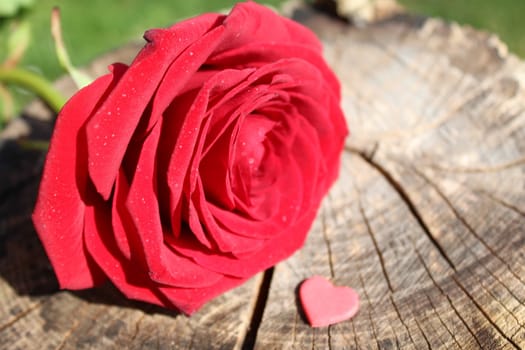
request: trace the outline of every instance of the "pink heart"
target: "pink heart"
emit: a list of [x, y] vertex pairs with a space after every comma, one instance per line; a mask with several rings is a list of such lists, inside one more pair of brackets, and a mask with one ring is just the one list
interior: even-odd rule
[[359, 306], [359, 296], [354, 290], [348, 287], [336, 287], [329, 281], [321, 276], [313, 276], [302, 283], [300, 287], [299, 294], [302, 306], [309, 323], [313, 327], [322, 327], [337, 323], [351, 318], [358, 312]]

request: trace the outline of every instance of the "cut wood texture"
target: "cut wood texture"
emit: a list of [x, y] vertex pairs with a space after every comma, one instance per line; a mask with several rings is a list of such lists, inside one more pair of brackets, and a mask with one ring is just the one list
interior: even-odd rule
[[[392, 348], [415, 349], [517, 349], [525, 347], [525, 64], [510, 54], [494, 36], [433, 19], [417, 19], [401, 16], [359, 29], [302, 7], [293, 16], [316, 31], [325, 44], [326, 58], [343, 82], [343, 105], [352, 134], [345, 145], [340, 178], [324, 202], [304, 248], [289, 259], [210, 303], [191, 318], [125, 299], [111, 286], [80, 292], [59, 291], [49, 263], [33, 229], [30, 218], [44, 156], [43, 152], [25, 151], [4, 136], [0, 149], [0, 348], [13, 349], [138, 349], [142, 348], [183, 349], [235, 348], [278, 349], [388, 349]], [[337, 285], [352, 286], [361, 296], [361, 310], [352, 320], [324, 328], [310, 329], [298, 307], [297, 289], [302, 280], [313, 275], [323, 275]], [[11, 128], [30, 131], [33, 137], [49, 137], [51, 126], [40, 118], [45, 112], [35, 109]], [[132, 58], [138, 47], [134, 45], [98, 60], [94, 70], [100, 74], [108, 62]]]

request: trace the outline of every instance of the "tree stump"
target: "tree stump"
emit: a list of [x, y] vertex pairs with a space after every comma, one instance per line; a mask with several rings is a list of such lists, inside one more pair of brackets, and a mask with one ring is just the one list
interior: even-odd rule
[[[346, 143], [340, 177], [323, 204], [304, 248], [272, 269], [251, 279], [248, 283], [212, 301], [190, 318], [124, 298], [111, 285], [81, 292], [59, 291], [51, 268], [30, 221], [44, 156], [43, 152], [24, 150], [4, 135], [0, 149], [0, 349], [134, 349], [151, 348], [174, 349], [244, 348], [269, 349], [294, 348], [331, 349], [378, 348], [448, 349], [457, 348], [517, 349], [525, 347], [525, 63], [509, 54], [496, 37], [438, 20], [400, 16], [359, 29], [302, 7], [294, 16], [319, 34], [325, 45], [326, 57], [343, 84], [343, 105], [352, 134]], [[298, 307], [297, 288], [302, 280], [315, 274], [326, 276], [336, 284], [352, 286], [361, 296], [361, 310], [352, 320], [324, 328], [310, 329]], [[18, 123], [30, 130], [32, 138], [48, 138], [52, 127], [43, 108], [34, 108]], [[107, 63], [117, 60], [129, 61], [140, 45], [134, 44], [97, 60], [91, 70], [101, 75]], [[71, 94], [72, 86], [67, 82], [62, 86]]]

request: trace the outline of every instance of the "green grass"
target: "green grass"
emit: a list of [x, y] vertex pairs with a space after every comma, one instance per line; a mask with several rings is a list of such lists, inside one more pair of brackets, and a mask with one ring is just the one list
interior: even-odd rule
[[397, 0], [411, 11], [429, 16], [440, 17], [463, 24], [467, 24], [479, 29], [495, 33], [508, 45], [510, 50], [522, 57], [525, 57], [525, 1], [521, 0], [409, 0]]

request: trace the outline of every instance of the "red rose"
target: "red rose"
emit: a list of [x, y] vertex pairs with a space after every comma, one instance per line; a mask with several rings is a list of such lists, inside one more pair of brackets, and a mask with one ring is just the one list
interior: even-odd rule
[[153, 29], [144, 34], [147, 43], [130, 66], [114, 63], [110, 72], [77, 93], [59, 114], [49, 150], [33, 220], [62, 288], [79, 289], [93, 286], [109, 278], [127, 297], [158, 304], [191, 314], [213, 297], [244, 282], [253, 275], [288, 257], [302, 245], [322, 199], [338, 174], [339, 160], [347, 130], [341, 110], [338, 81], [322, 59], [320, 43], [308, 29], [257, 4], [248, 2], [236, 6], [229, 15], [207, 14], [190, 19], [166, 29]]

